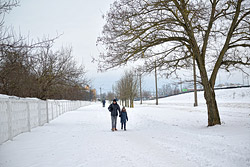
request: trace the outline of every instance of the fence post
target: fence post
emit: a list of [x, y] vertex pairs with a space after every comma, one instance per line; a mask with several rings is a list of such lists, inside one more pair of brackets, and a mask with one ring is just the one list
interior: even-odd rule
[[59, 107], [57, 100], [56, 103], [56, 117], [58, 117], [59, 113], [58, 109]]
[[38, 101], [38, 109], [37, 107], [38, 111], [38, 123], [40, 127], [41, 125], [41, 112], [40, 101]]
[[61, 103], [59, 101], [59, 117], [61, 114]]
[[62, 106], [60, 101], [59, 103], [59, 115], [63, 114], [62, 113]]
[[64, 113], [68, 112], [67, 111], [67, 102], [65, 100], [64, 105]]
[[65, 102], [63, 102], [63, 113], [65, 113]]
[[55, 101], [51, 102], [51, 106], [52, 118], [51, 120], [55, 119], [54, 118], [54, 112], [53, 105], [54, 107], [54, 102]]
[[12, 127], [12, 111], [11, 102], [9, 99], [7, 102], [7, 106], [8, 120], [8, 138], [9, 140], [13, 140]]
[[26, 102], [27, 114], [27, 121], [28, 131], [31, 132], [30, 118], [30, 109], [29, 102]]
[[49, 123], [49, 111], [48, 104], [48, 100], [46, 100], [46, 111], [47, 119], [47, 123]]
[[58, 102], [57, 101], [55, 102], [56, 106], [56, 118], [57, 118], [59, 114], [58, 113]]
[[66, 104], [65, 106], [66, 102], [63, 103], [63, 107], [64, 109], [63, 108], [65, 114], [66, 111]]

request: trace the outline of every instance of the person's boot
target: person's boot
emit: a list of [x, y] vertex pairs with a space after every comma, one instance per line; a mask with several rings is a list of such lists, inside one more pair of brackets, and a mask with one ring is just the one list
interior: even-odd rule
[[116, 129], [112, 128], [112, 132], [113, 131]]
[[115, 130], [116, 131], [117, 131], [116, 127]]

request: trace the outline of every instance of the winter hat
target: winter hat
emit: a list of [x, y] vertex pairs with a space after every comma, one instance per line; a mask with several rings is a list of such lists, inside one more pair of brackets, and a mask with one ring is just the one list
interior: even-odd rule
[[116, 102], [116, 99], [113, 99], [113, 102]]

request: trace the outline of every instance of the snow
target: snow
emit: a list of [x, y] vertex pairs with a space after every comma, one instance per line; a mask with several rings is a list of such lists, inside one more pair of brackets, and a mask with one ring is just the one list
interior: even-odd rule
[[110, 114], [107, 109], [107, 105], [104, 109], [101, 103], [96, 103], [64, 114], [56, 119], [45, 125], [34, 129], [30, 132], [19, 135], [12, 140], [0, 145], [0, 167], [84, 167], [88, 166], [93, 167], [109, 167], [114, 166], [125, 167], [155, 167], [178, 167], [182, 166], [189, 167], [193, 166], [198, 167], [210, 166], [219, 167], [250, 167], [250, 88], [240, 88], [235, 89], [217, 90], [216, 93], [222, 124], [211, 127], [207, 127], [207, 115], [205, 102], [203, 96], [203, 92], [198, 93], [198, 107], [193, 107], [193, 93], [189, 93], [181, 95], [160, 99], [158, 106], [154, 105], [155, 101], [147, 101], [141, 106], [137, 101], [134, 109], [127, 108], [128, 116], [127, 131], [120, 130], [120, 124], [118, 124], [118, 131], [112, 133]]
[[2, 94], [0, 94], [0, 99], [15, 98], [18, 98], [15, 96], [10, 96]]

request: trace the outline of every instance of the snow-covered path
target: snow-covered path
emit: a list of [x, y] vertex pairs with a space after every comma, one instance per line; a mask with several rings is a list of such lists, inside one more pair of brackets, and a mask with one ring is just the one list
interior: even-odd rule
[[110, 114], [107, 109], [102, 107], [100, 103], [96, 103], [65, 114], [45, 125], [34, 129], [29, 133], [25, 133], [15, 137], [13, 141], [8, 141], [0, 146], [0, 167], [84, 167], [88, 166], [93, 167], [113, 167], [117, 166], [122, 167], [164, 167], [168, 166], [172, 167], [179, 166], [191, 167], [195, 166], [236, 167], [246, 167], [250, 166], [250, 106], [248, 102], [236, 103], [222, 103], [220, 109], [221, 118], [223, 123], [222, 126], [206, 127], [207, 121], [207, 116], [205, 104], [201, 102], [198, 108], [192, 107], [192, 102], [188, 100], [184, 101], [178, 105], [178, 101], [165, 101], [162, 99], [159, 106], [149, 104], [138, 105], [133, 109], [127, 109], [129, 120], [127, 126], [127, 131], [120, 130], [120, 124], [118, 124], [118, 131], [113, 133], [110, 129], [111, 125]]
[[[128, 121], [128, 131], [123, 131], [111, 132], [110, 127], [110, 116], [106, 108], [102, 108], [100, 104], [95, 104], [65, 114], [45, 126], [33, 129], [31, 133], [26, 133], [18, 136], [12, 141], [7, 142], [1, 146], [0, 155], [1, 158], [0, 163], [0, 167], [36, 167], [48, 167], [52, 166], [61, 167], [65, 167], [106, 166], [165, 166], [168, 164], [171, 166], [183, 166], [183, 164], [193, 164], [175, 154], [170, 150], [167, 150], [156, 142], [153, 136], [144, 135], [149, 131], [153, 133], [152, 128], [141, 126], [142, 121], [140, 120], [132, 122], [134, 116], [131, 112], [131, 123]], [[118, 124], [118, 129], [120, 128], [120, 124]]]

